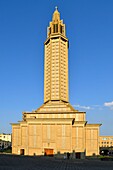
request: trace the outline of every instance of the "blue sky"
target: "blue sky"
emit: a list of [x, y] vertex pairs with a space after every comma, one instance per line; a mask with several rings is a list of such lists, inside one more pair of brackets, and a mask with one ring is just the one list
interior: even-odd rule
[[46, 39], [46, 31], [50, 21], [56, 5], [66, 26], [66, 34], [69, 39], [69, 89], [70, 103], [77, 109], [81, 111], [86, 111], [86, 116], [88, 123], [101, 123], [103, 124], [100, 129], [100, 135], [113, 135], [113, 0], [9, 0], [0, 0], [0, 118], [0, 133], [11, 133], [11, 127], [10, 123], [15, 123], [22, 119], [22, 112], [35, 110], [43, 104], [43, 97], [44, 51], [44, 42]]

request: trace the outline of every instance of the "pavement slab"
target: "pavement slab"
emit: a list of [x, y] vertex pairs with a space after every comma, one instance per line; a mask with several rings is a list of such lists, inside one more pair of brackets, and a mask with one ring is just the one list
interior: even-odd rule
[[69, 160], [65, 159], [66, 160], [53, 157], [35, 156], [28, 156], [12, 155], [0, 154], [0, 170], [113, 170], [113, 161], [102, 161], [98, 159], [92, 159], [88, 160], [86, 159], [82, 160], [72, 159]]

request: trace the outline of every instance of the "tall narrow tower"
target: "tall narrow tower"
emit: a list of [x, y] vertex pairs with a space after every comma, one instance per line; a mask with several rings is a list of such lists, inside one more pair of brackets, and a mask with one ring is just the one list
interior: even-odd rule
[[57, 100], [68, 102], [68, 40], [66, 37], [65, 24], [63, 24], [63, 20], [60, 20], [60, 14], [57, 9], [57, 6], [56, 9], [53, 14], [52, 22], [50, 22], [50, 24], [47, 30], [47, 38], [45, 42], [45, 48], [44, 75], [44, 103], [46, 103], [48, 101], [59, 101]]

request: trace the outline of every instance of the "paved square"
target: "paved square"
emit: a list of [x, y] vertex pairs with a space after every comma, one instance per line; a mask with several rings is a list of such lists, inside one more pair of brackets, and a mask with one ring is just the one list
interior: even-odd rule
[[88, 159], [82, 160], [65, 160], [52, 157], [47, 157], [29, 156], [24, 156], [8, 155], [0, 154], [0, 170], [113, 170], [113, 161], [109, 161], [91, 160], [86, 160]]

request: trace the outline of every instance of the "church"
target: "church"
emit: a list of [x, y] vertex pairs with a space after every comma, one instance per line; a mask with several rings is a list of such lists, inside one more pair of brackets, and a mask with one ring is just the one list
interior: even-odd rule
[[52, 16], [52, 20], [49, 24], [47, 34], [47, 38], [44, 44], [45, 51], [44, 52], [44, 101], [43, 105], [36, 110], [31, 112], [23, 112], [23, 116], [22, 120], [17, 123], [12, 123], [12, 153], [20, 155], [42, 155], [63, 156], [67, 153], [70, 153], [71, 157], [74, 158], [82, 159], [86, 156], [99, 155], [99, 129], [102, 124], [88, 124], [85, 117], [87, 112], [81, 112], [73, 108], [69, 102], [68, 72], [68, 52], [69, 44], [68, 39], [66, 36], [65, 25], [60, 18], [60, 14], [57, 8], [56, 8]]

